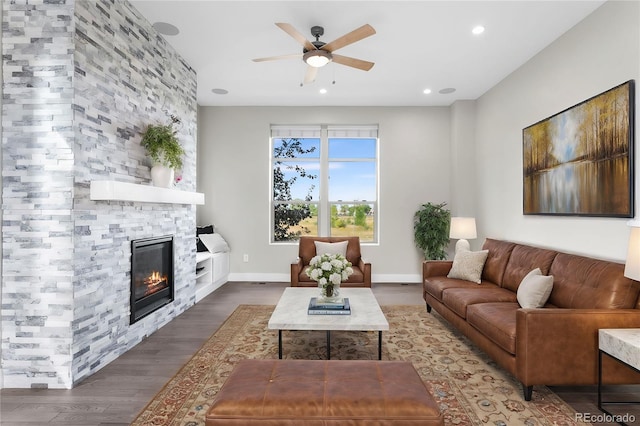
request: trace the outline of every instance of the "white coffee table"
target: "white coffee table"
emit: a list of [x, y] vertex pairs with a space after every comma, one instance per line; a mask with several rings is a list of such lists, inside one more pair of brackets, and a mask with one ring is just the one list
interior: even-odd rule
[[309, 315], [307, 312], [310, 299], [318, 296], [318, 288], [300, 288], [288, 287], [284, 291], [269, 320], [268, 329], [278, 330], [279, 359], [282, 359], [282, 330], [310, 330], [327, 331], [327, 358], [330, 359], [330, 334], [331, 330], [350, 331], [378, 331], [378, 359], [382, 358], [382, 331], [389, 330], [389, 324], [370, 288], [341, 288], [339, 296], [349, 298], [351, 309], [351, 315]]
[[[640, 329], [636, 328], [625, 328], [623, 329], [599, 329], [598, 334], [599, 349], [598, 366], [598, 373], [597, 400], [598, 408], [604, 413], [612, 417], [614, 421], [622, 425], [627, 425], [624, 420], [624, 415], [617, 415], [610, 412], [604, 405], [637, 405], [640, 401], [603, 401], [602, 397], [603, 377], [603, 353], [623, 363], [636, 372], [640, 372]], [[631, 422], [636, 422], [632, 418]]]

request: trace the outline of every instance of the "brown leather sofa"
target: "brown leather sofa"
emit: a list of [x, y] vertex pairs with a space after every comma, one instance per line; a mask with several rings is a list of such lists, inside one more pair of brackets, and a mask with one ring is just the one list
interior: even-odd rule
[[[592, 385], [598, 383], [598, 328], [640, 328], [640, 282], [623, 277], [624, 265], [511, 242], [487, 239], [483, 247], [488, 253], [480, 284], [447, 277], [453, 261], [425, 261], [423, 265], [423, 296], [429, 312], [434, 309], [523, 384], [524, 399], [530, 401], [534, 385]], [[524, 276], [534, 268], [540, 268], [543, 275], [554, 275], [553, 289], [547, 303], [542, 309], [521, 309], [516, 297], [518, 287]], [[608, 357], [603, 357], [603, 384], [640, 383], [640, 375]]]
[[364, 261], [361, 255], [359, 237], [327, 237], [301, 236], [299, 242], [299, 252], [297, 261], [291, 264], [291, 287], [313, 287], [317, 286], [317, 282], [312, 280], [305, 272], [311, 259], [316, 255], [315, 241], [327, 242], [332, 243], [344, 241], [348, 241], [346, 255], [346, 259], [352, 263], [353, 273], [346, 282], [341, 283], [341, 287], [371, 287], [371, 264]]

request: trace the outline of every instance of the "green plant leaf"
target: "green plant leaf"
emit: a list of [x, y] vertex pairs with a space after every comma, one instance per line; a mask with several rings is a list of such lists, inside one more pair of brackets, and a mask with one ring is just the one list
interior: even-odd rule
[[177, 137], [177, 133], [173, 126], [176, 121], [172, 120], [171, 124], [163, 125], [149, 125], [142, 137], [141, 144], [146, 150], [149, 156], [154, 162], [177, 170], [181, 168], [183, 163], [182, 158], [184, 151]]
[[446, 203], [435, 204], [429, 203], [425, 203], [414, 215], [414, 240], [417, 247], [424, 252], [425, 259], [430, 260], [441, 260], [447, 258], [446, 247], [449, 242], [449, 231], [451, 216], [450, 211], [445, 208]]

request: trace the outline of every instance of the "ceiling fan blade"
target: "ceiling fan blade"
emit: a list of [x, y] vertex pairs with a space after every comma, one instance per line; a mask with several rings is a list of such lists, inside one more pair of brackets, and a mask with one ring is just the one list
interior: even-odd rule
[[332, 54], [332, 61], [339, 64], [348, 66], [366, 71], [370, 70], [374, 66], [373, 62], [366, 61], [350, 57], [342, 56], [343, 55]]
[[311, 42], [307, 40], [305, 36], [303, 35], [296, 29], [291, 25], [287, 23], [276, 23], [276, 25], [292, 37], [302, 45], [308, 50], [316, 50], [316, 48]]
[[304, 84], [308, 84], [314, 82], [316, 78], [318, 70], [318, 68], [310, 66], [308, 66], [305, 75], [304, 80]]
[[251, 61], [257, 62], [260, 62], [276, 60], [289, 59], [300, 59], [302, 58], [302, 54], [291, 54], [287, 55], [283, 55], [268, 57], [260, 58], [256, 58]]
[[348, 45], [354, 43], [372, 35], [376, 33], [373, 27], [368, 24], [366, 24], [337, 39], [324, 45], [321, 49], [327, 51], [332, 52]]

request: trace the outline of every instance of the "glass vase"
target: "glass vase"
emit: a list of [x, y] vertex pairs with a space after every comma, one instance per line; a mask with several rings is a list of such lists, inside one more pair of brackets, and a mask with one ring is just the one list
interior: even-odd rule
[[320, 301], [333, 302], [339, 300], [340, 296], [340, 284], [327, 283], [323, 285], [321, 284], [318, 285], [320, 292]]

